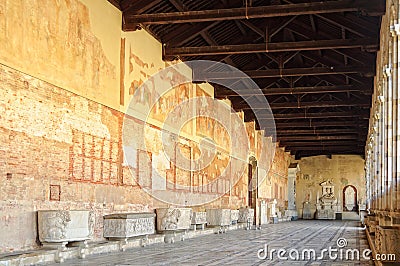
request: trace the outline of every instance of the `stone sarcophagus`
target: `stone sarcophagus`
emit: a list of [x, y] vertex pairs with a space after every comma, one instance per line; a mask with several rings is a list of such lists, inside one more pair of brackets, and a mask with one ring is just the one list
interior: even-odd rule
[[211, 226], [229, 226], [231, 223], [231, 210], [229, 209], [208, 209], [206, 210], [207, 216], [207, 224]]
[[157, 231], [164, 231], [185, 230], [190, 229], [191, 224], [192, 208], [156, 208], [157, 218]]
[[250, 208], [240, 208], [239, 211], [239, 217], [238, 222], [241, 223], [248, 223], [253, 224], [254, 222], [254, 209]]
[[39, 239], [45, 247], [60, 246], [64, 247], [69, 242], [90, 240], [92, 236], [94, 228], [94, 216], [91, 211], [81, 210], [40, 210], [38, 213], [38, 221]]
[[231, 224], [236, 224], [238, 222], [239, 218], [239, 210], [231, 210]]
[[207, 216], [206, 212], [193, 212], [192, 215], [191, 224], [193, 225], [193, 229], [195, 230], [197, 225], [201, 225], [203, 230], [204, 228], [204, 226], [207, 222]]
[[121, 213], [119, 214], [112, 214], [104, 216], [104, 229], [103, 234], [105, 238], [126, 238], [144, 235], [155, 234], [155, 213]]

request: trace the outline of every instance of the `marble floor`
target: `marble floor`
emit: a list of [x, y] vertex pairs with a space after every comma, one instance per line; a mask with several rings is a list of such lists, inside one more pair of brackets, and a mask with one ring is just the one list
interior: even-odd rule
[[[369, 248], [365, 232], [356, 221], [333, 221], [311, 220], [300, 220], [296, 221], [268, 225], [259, 230], [248, 230], [241, 229], [222, 234], [207, 235], [171, 244], [157, 244], [141, 248], [132, 249], [122, 252], [90, 256], [85, 259], [68, 260], [61, 265], [373, 265], [372, 261], [365, 260], [362, 255], [363, 250]], [[350, 249], [357, 249], [360, 253], [360, 260], [346, 260], [347, 258], [351, 259]], [[264, 258], [265, 246], [270, 256], [273, 249], [278, 250], [272, 253], [272, 259], [268, 256]], [[309, 259], [313, 254], [306, 249], [315, 250], [315, 259]], [[328, 250], [320, 256], [323, 249], [329, 250], [331, 246], [331, 260]], [[277, 251], [283, 249], [279, 260]], [[296, 259], [297, 251], [299, 255], [299, 260]]]

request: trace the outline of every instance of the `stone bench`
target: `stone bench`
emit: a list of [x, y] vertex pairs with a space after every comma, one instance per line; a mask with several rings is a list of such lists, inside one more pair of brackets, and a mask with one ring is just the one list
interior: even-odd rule
[[111, 240], [116, 239], [124, 239], [138, 236], [154, 234], [155, 232], [155, 213], [120, 213], [116, 214], [104, 215], [104, 227], [103, 236]]
[[91, 211], [81, 210], [38, 210], [38, 223], [39, 239], [44, 248], [59, 248], [64, 249], [69, 242], [79, 242], [76, 244], [86, 246], [86, 240], [92, 239], [94, 228], [94, 216]]
[[194, 231], [195, 229], [196, 231], [197, 225], [200, 225], [202, 230], [204, 230], [205, 223], [206, 225], [207, 223], [207, 213], [205, 212], [193, 212], [191, 222]]

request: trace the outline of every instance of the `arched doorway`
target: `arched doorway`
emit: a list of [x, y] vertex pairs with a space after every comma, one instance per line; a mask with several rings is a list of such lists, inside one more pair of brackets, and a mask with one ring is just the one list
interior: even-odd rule
[[357, 197], [357, 189], [352, 185], [348, 185], [343, 188], [343, 211], [356, 211], [358, 210]]

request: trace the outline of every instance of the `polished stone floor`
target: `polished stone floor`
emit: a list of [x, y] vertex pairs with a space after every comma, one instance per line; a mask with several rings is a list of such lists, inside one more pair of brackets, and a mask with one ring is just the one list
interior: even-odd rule
[[[170, 244], [157, 244], [141, 248], [130, 249], [124, 252], [104, 254], [95, 256], [90, 256], [85, 259], [68, 260], [61, 265], [373, 265], [372, 261], [365, 260], [362, 256], [363, 250], [368, 248], [365, 232], [358, 222], [352, 221], [299, 220], [291, 222], [267, 225], [261, 230], [248, 230], [241, 229], [221, 234], [208, 235]], [[264, 254], [260, 249], [264, 249], [268, 246], [268, 254], [273, 250], [283, 249], [280, 260], [277, 252], [272, 252], [273, 258], [263, 258]], [[347, 250], [356, 248], [360, 253], [360, 260], [346, 260], [347, 258], [351, 259], [352, 255]], [[324, 248], [329, 251], [329, 247], [338, 251], [332, 250], [330, 259], [329, 252], [325, 252], [323, 258], [319, 259], [321, 252]], [[306, 249], [315, 250], [316, 259], [309, 259], [313, 252]], [[298, 252], [300, 260], [296, 260], [296, 252]], [[341, 247], [336, 244], [344, 245], [347, 241], [347, 245]], [[341, 238], [341, 243], [336, 242]]]

